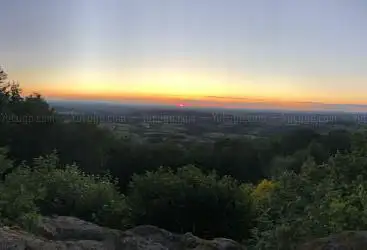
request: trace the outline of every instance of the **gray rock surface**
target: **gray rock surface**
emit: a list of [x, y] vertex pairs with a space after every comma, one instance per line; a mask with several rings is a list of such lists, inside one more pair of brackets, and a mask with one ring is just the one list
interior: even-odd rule
[[229, 239], [219, 238], [212, 240], [203, 240], [189, 233], [182, 235], [172, 233], [154, 226], [145, 225], [136, 227], [126, 231], [122, 231], [106, 228], [72, 217], [58, 216], [60, 217], [43, 217], [41, 222], [33, 234], [17, 229], [5, 227], [0, 228], [0, 249], [33, 250], [49, 250], [53, 249], [72, 250], [89, 250], [93, 249], [98, 250], [140, 250], [144, 249], [157, 250], [244, 250], [247, 249], [238, 243]]

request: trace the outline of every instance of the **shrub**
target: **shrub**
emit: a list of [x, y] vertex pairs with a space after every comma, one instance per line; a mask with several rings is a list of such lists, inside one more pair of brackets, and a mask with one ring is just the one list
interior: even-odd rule
[[[0, 210], [4, 223], [9, 224], [15, 223], [24, 226], [30, 226], [37, 218], [39, 212], [43, 215], [57, 215], [74, 216], [106, 226], [120, 228], [124, 226], [129, 215], [124, 196], [118, 192], [115, 181], [109, 176], [94, 176], [85, 174], [81, 171], [75, 165], [59, 168], [56, 153], [45, 157], [40, 157], [34, 160], [34, 164], [30, 167], [23, 165], [14, 168], [12, 172], [8, 173], [0, 187], [0, 198], [2, 202], [0, 205]], [[3, 162], [0, 154], [0, 163]]]
[[312, 238], [322, 237], [342, 231], [355, 230], [364, 230], [367, 226], [367, 182], [367, 154], [362, 151], [358, 151], [346, 154], [337, 153], [325, 164], [318, 165], [311, 161], [305, 162], [299, 174], [292, 172], [285, 172], [278, 177], [276, 186], [262, 211], [258, 220], [257, 227], [253, 230], [256, 243], [256, 249], [294, 249], [299, 243]]
[[[27, 229], [32, 229], [34, 223], [36, 223], [39, 216], [39, 210], [36, 205], [36, 201], [44, 197], [44, 191], [39, 185], [35, 186], [30, 184], [35, 182], [31, 178], [31, 170], [29, 167], [22, 165], [19, 167], [14, 168], [12, 162], [6, 158], [5, 154], [8, 152], [4, 149], [0, 149], [0, 171], [3, 179], [0, 184], [0, 216], [2, 224], [11, 225], [17, 224]], [[29, 191], [34, 190], [35, 192]], [[11, 169], [12, 171], [8, 173]]]
[[254, 201], [257, 206], [260, 206], [266, 202], [267, 202], [275, 188], [276, 188], [276, 184], [275, 182], [264, 179], [253, 189], [252, 196]]
[[143, 175], [134, 175], [129, 190], [129, 199], [132, 210], [132, 219], [135, 224], [151, 224], [176, 232], [184, 233], [190, 231], [204, 238], [221, 237], [228, 237], [236, 239], [247, 238], [249, 229], [252, 224], [252, 203], [250, 193], [231, 177], [227, 176], [220, 178], [213, 172], [205, 175], [201, 170], [193, 166], [185, 166], [174, 172], [170, 169], [161, 167], [156, 171], [147, 173]]
[[127, 215], [128, 209], [127, 209], [124, 196], [118, 192], [116, 185], [116, 181], [112, 179], [109, 175], [102, 176], [96, 175], [89, 175], [82, 172], [76, 165], [66, 166], [63, 168], [57, 168], [57, 157], [51, 155], [46, 158], [39, 158], [35, 160], [34, 173], [38, 174], [40, 181], [45, 184], [46, 194], [44, 199], [38, 203], [41, 209], [42, 214], [49, 215], [56, 214], [58, 215], [73, 216], [86, 220], [96, 222], [102, 225], [118, 228], [124, 226], [122, 221]]

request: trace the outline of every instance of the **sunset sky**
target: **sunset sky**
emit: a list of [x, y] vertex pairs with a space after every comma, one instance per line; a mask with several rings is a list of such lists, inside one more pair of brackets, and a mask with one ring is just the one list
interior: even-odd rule
[[11, 79], [18, 80], [26, 93], [37, 91], [50, 98], [66, 98], [120, 100], [127, 98], [153, 99], [182, 98], [201, 100], [215, 100], [219, 102], [250, 102], [256, 100], [280, 102], [310, 102], [367, 104], [367, 1], [362, 0], [160, 0], [1, 0], [0, 13], [0, 63], [7, 71]]

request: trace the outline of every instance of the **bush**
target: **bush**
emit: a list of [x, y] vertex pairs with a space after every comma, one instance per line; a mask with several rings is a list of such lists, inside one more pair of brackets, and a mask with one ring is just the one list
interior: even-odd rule
[[337, 232], [352, 230], [364, 230], [367, 226], [367, 182], [367, 154], [362, 151], [358, 151], [346, 154], [337, 153], [325, 164], [318, 165], [311, 161], [305, 162], [299, 174], [292, 172], [284, 172], [277, 180], [277, 184], [271, 195], [258, 220], [257, 227], [253, 230], [256, 243], [256, 249], [295, 249], [299, 243], [313, 238], [324, 237]]
[[284, 172], [285, 171], [293, 171], [297, 173], [299, 172], [302, 165], [305, 160], [306, 160], [310, 157], [307, 150], [300, 150], [291, 155], [283, 156], [277, 156], [272, 160], [270, 170], [270, 176], [275, 176], [280, 174]]
[[253, 190], [252, 195], [254, 201], [257, 206], [260, 206], [265, 203], [269, 201], [268, 200], [271, 196], [272, 193], [276, 187], [276, 183], [268, 180], [267, 179], [263, 179]]
[[55, 153], [45, 157], [40, 157], [34, 160], [34, 164], [30, 167], [23, 165], [17, 167], [10, 173], [6, 175], [4, 180], [0, 187], [1, 189], [0, 198], [2, 202], [0, 206], [1, 217], [6, 218], [5, 223], [13, 223], [24, 225], [32, 223], [39, 213], [43, 215], [58, 215], [73, 216], [100, 224], [106, 226], [117, 228], [121, 228], [127, 223], [126, 219], [129, 215], [124, 196], [117, 191], [115, 182], [108, 175], [104, 176], [97, 176], [87, 175], [80, 171], [75, 165], [62, 168], [58, 168], [58, 159]]
[[17, 224], [27, 229], [31, 229], [32, 227], [37, 221], [39, 214], [39, 210], [36, 204], [37, 199], [42, 199], [41, 190], [37, 193], [29, 192], [27, 189], [28, 184], [22, 184], [27, 182], [30, 171], [27, 167], [22, 169], [18, 169], [9, 175], [5, 180], [0, 186], [0, 198], [1, 202], [0, 207], [0, 214], [2, 223], [8, 225], [12, 225]]
[[[32, 229], [34, 223], [36, 223], [39, 216], [39, 210], [36, 205], [36, 201], [44, 197], [44, 190], [39, 185], [31, 187], [35, 192], [30, 191], [30, 184], [35, 182], [31, 177], [31, 170], [29, 167], [22, 165], [20, 167], [14, 168], [13, 163], [5, 157], [7, 150], [3, 149], [0, 149], [0, 172], [3, 177], [3, 179], [0, 185], [0, 212], [1, 224], [12, 225], [17, 224], [27, 229]], [[12, 171], [8, 173], [11, 169]]]
[[40, 182], [44, 183], [46, 191], [45, 198], [38, 202], [42, 214], [49, 215], [54, 214], [68, 216], [74, 216], [86, 220], [95, 222], [105, 226], [120, 228], [123, 226], [123, 218], [127, 216], [128, 209], [127, 209], [124, 196], [118, 192], [115, 181], [108, 175], [103, 176], [93, 175], [88, 175], [82, 172], [76, 165], [66, 166], [63, 168], [57, 168], [57, 156], [51, 155], [46, 158], [39, 158], [35, 160], [34, 173], [38, 175]]
[[191, 231], [193, 233], [204, 238], [221, 237], [229, 237], [235, 239], [240, 239], [248, 237], [249, 229], [252, 225], [252, 203], [249, 189], [244, 188], [232, 178], [227, 176], [219, 179], [215, 173], [205, 174], [199, 169], [193, 166], [185, 166], [174, 172], [170, 169], [161, 167], [156, 171], [147, 173], [143, 175], [134, 175], [130, 184], [129, 195], [128, 197], [131, 205], [133, 222], [138, 225], [143, 224], [151, 224], [176, 232], [182, 233]]

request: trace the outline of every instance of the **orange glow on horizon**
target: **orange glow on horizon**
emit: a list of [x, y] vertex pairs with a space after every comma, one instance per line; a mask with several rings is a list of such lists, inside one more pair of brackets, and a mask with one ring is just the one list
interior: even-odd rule
[[324, 98], [315, 98], [310, 95], [286, 97], [290, 95], [278, 96], [258, 96], [252, 95], [244, 96], [223, 94], [221, 95], [217, 95], [210, 93], [206, 95], [194, 92], [190, 93], [175, 94], [154, 92], [152, 93], [148, 90], [144, 91], [126, 92], [105, 88], [92, 89], [85, 87], [85, 91], [79, 90], [80, 86], [76, 89], [68, 89], [67, 87], [47, 88], [44, 86], [40, 86], [37, 88], [23, 88], [23, 93], [26, 95], [36, 92], [47, 98], [64, 99], [97, 100], [121, 102], [124, 101], [135, 101], [174, 104], [182, 102], [186, 100], [198, 102], [202, 101], [211, 102], [213, 106], [234, 105], [250, 103], [273, 103], [280, 107], [289, 108], [308, 108], [316, 103], [329, 104], [348, 104], [367, 105], [367, 100], [358, 100], [350, 98], [346, 98], [330, 96], [328, 99]]
[[[321, 102], [286, 99], [267, 98], [237, 97], [209, 96], [204, 96], [166, 95], [154, 95], [129, 93], [109, 95], [103, 94], [84, 94], [60, 92], [49, 92], [41, 93], [44, 97], [49, 98], [71, 100], [96, 100], [118, 102], [136, 102], [169, 105], [183, 107], [216, 107], [237, 108], [241, 108], [241, 105], [250, 104], [254, 104], [253, 108], [262, 108], [262, 104], [273, 106], [279, 108], [303, 110], [307, 110], [315, 108], [319, 104], [345, 104], [345, 102]], [[28, 91], [24, 90], [23, 92], [27, 95], [32, 93], [34, 91]], [[360, 104], [367, 104], [366, 102], [359, 103]]]
[[322, 83], [337, 82], [342, 83], [351, 81], [363, 84], [365, 79], [347, 77], [343, 78], [327, 77], [317, 77], [304, 79], [291, 76], [275, 75], [265, 75], [236, 72], [232, 70], [228, 70], [188, 67], [160, 67], [131, 68], [122, 70], [116, 69], [70, 68], [44, 70], [39, 72], [37, 70], [17, 71], [15, 79], [19, 80], [26, 95], [35, 91], [40, 93], [47, 98], [114, 101], [118, 102], [127, 101], [135, 101], [174, 104], [194, 101], [197, 106], [206, 105], [220, 106], [239, 105], [249, 103], [254, 103], [259, 105], [272, 103], [280, 107], [301, 109], [310, 107], [316, 103], [331, 104], [361, 104], [367, 105], [367, 101], [362, 92], [350, 92], [343, 90], [330, 90], [322, 87]]

